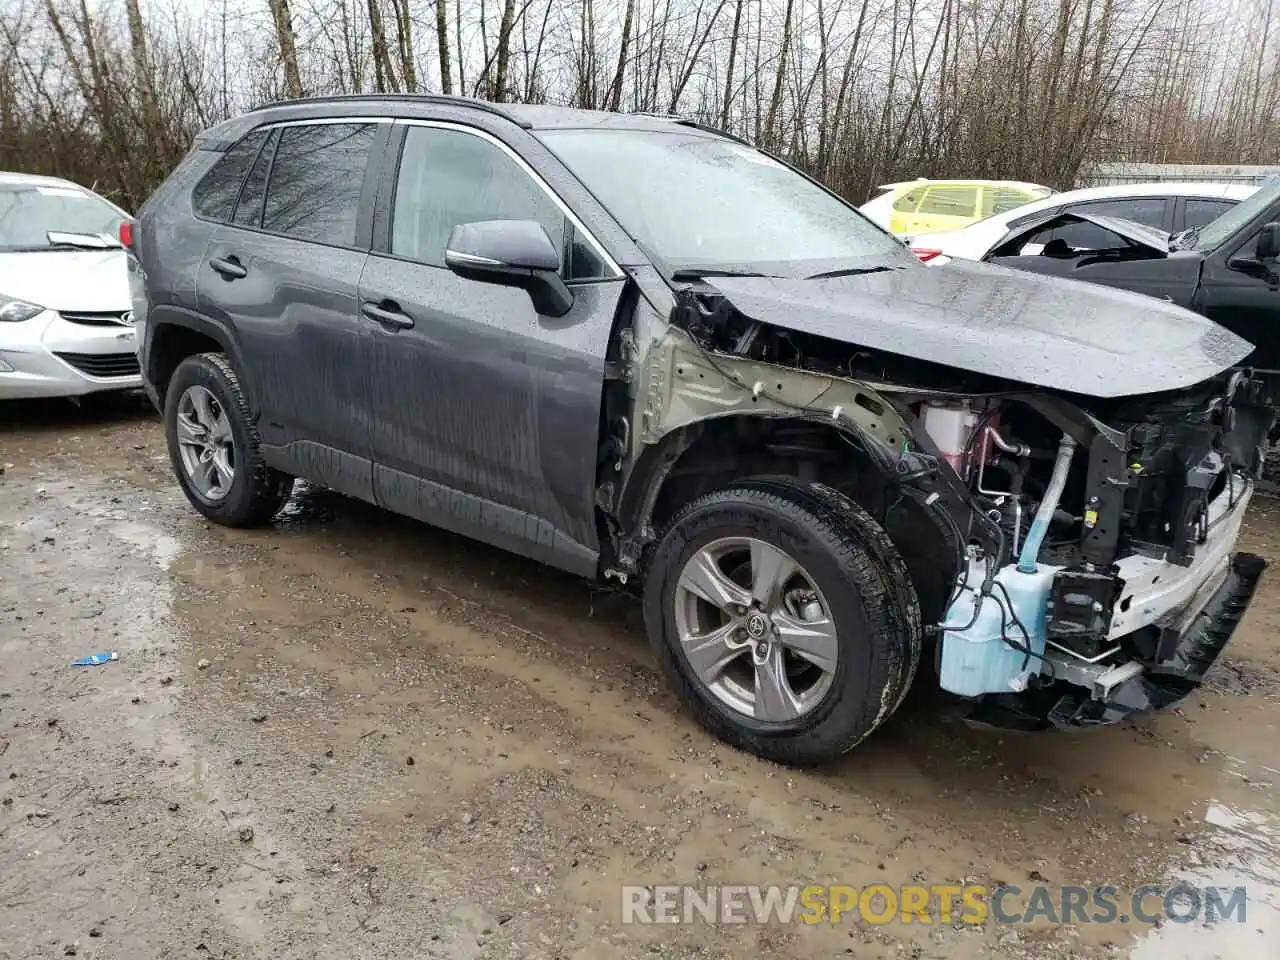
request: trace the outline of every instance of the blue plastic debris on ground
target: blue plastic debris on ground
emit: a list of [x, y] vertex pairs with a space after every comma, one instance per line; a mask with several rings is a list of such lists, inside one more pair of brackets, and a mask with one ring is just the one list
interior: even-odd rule
[[119, 659], [116, 651], [98, 653], [81, 657], [73, 661], [73, 666], [95, 666]]

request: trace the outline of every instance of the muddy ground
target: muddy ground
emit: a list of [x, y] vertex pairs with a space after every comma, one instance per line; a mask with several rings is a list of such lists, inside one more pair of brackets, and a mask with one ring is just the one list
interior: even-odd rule
[[[839, 764], [815, 773], [779, 768], [718, 745], [684, 716], [656, 672], [635, 600], [323, 491], [302, 488], [274, 528], [244, 533], [209, 526], [187, 505], [172, 482], [159, 424], [143, 400], [0, 407], [0, 846], [0, 957], [523, 957], [1020, 957], [1250, 958], [1280, 955], [1280, 574], [1272, 572], [1211, 683], [1179, 709], [1120, 728], [1034, 736], [975, 731], [951, 719], [939, 696], [919, 689], [884, 728]], [[637, 926], [620, 923], [622, 883], [913, 883], [1113, 884], [1123, 891], [1174, 880], [1248, 886], [1246, 921], [1017, 927], [941, 925]], [[1258, 498], [1246, 528], [1247, 549], [1280, 556], [1280, 500]], [[118, 662], [74, 669], [73, 657], [114, 649]]]

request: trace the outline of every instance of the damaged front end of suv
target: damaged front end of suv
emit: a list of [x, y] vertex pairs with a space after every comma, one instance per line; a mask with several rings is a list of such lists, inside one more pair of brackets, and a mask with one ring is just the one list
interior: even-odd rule
[[629, 346], [632, 428], [614, 466], [622, 479], [602, 487], [602, 505], [615, 520], [616, 574], [635, 574], [668, 509], [736, 475], [786, 473], [857, 502], [886, 530], [906, 563], [924, 618], [925, 650], [942, 689], [959, 696], [972, 720], [1024, 729], [1089, 726], [1172, 704], [1195, 688], [1228, 642], [1267, 563], [1235, 548], [1273, 416], [1263, 382], [1237, 366], [1251, 346], [1200, 317], [1148, 298], [1003, 271], [960, 264], [927, 272], [893, 265], [817, 278], [707, 276], [677, 288], [669, 316]]

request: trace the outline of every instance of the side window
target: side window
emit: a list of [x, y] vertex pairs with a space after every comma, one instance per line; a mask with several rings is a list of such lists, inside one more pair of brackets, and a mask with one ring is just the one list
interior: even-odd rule
[[1033, 196], [1011, 188], [999, 187], [986, 187], [983, 191], [983, 201], [982, 216], [986, 217], [1016, 209], [1035, 199]]
[[1097, 225], [1086, 222], [1073, 222], [1040, 229], [1027, 237], [1019, 255], [1068, 256], [1080, 251], [1123, 249], [1132, 245], [1129, 241], [1118, 235]]
[[242, 185], [268, 134], [266, 130], [257, 130], [250, 133], [228, 149], [197, 184], [193, 191], [192, 198], [194, 213], [202, 218], [219, 221], [226, 221], [231, 219]]
[[568, 223], [560, 208], [515, 160], [497, 146], [478, 136], [456, 130], [411, 126], [406, 131], [394, 198], [390, 252], [435, 266], [443, 266], [446, 244], [454, 228], [463, 223], [502, 219], [531, 220], [540, 223], [553, 244], [562, 251], [564, 278], [578, 280], [605, 277], [606, 269], [598, 256]]
[[273, 130], [268, 141], [261, 150], [243, 185], [233, 219], [234, 224], [256, 227], [261, 223], [268, 174], [280, 131]]
[[329, 124], [285, 126], [281, 128], [265, 200], [262, 229], [303, 240], [339, 246], [354, 245], [357, 214], [366, 167], [376, 128], [374, 124], [333, 123]]
[[918, 212], [923, 215], [947, 215], [961, 217], [974, 217], [976, 208], [977, 196], [977, 187], [950, 187], [941, 186], [929, 188]]
[[1163, 197], [1139, 197], [1133, 198], [1089, 202], [1066, 208], [1071, 211], [1102, 216], [1112, 216], [1125, 219], [1159, 229], [1164, 229], [1166, 224], [1166, 216], [1169, 200]]
[[1189, 229], [1201, 227], [1213, 221], [1235, 206], [1234, 202], [1227, 200], [1216, 200], [1193, 198], [1189, 198], [1185, 200], [1184, 211], [1184, 228]]
[[[1129, 220], [1159, 229], [1164, 227], [1168, 198], [1147, 197], [1088, 202], [1065, 207], [1063, 211], [1102, 216], [1111, 216]], [[1108, 230], [1091, 223], [1079, 222], [1059, 226], [1039, 242], [1047, 243], [1050, 238], [1060, 240], [1073, 250], [1091, 250], [1120, 249], [1130, 246], [1129, 242]]]
[[908, 213], [912, 213], [916, 212], [918, 206], [925, 193], [925, 187], [917, 187], [905, 193], [896, 200], [893, 205], [893, 209], [897, 212]]

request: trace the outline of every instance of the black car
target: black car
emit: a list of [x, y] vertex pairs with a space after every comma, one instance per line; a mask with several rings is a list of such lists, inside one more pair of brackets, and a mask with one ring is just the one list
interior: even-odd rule
[[[1205, 226], [1170, 235], [1131, 221], [1092, 215], [1081, 210], [1056, 214], [1017, 225], [988, 252], [983, 261], [1014, 268], [1123, 288], [1163, 299], [1205, 315], [1254, 344], [1255, 349], [1245, 362], [1280, 379], [1280, 204], [1280, 177], [1273, 177], [1250, 197]], [[1071, 242], [1084, 231], [1070, 229], [1081, 222], [1090, 226], [1087, 245]]]
[[1124, 292], [972, 264], [933, 270], [826, 188], [748, 143], [690, 121], [422, 96], [331, 98], [269, 106], [209, 129], [126, 230], [143, 381], [164, 418], [174, 475], [197, 512], [228, 527], [268, 523], [290, 496], [295, 476], [583, 576], [639, 585], [655, 657], [699, 721], [729, 742], [782, 762], [817, 763], [854, 747], [897, 708], [919, 670], [985, 717], [1035, 727], [1090, 725], [1175, 701], [1194, 688], [1230, 637], [1265, 563], [1235, 551], [1269, 417], [1256, 381], [1234, 370], [1251, 345], [1192, 312]]

